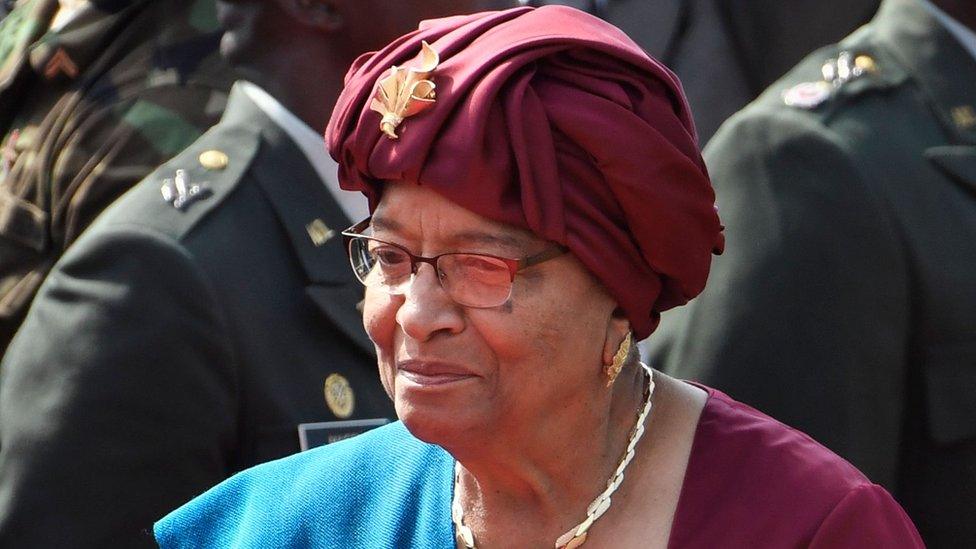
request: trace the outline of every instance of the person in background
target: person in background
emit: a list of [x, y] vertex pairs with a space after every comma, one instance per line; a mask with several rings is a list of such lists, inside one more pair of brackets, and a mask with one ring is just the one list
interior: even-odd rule
[[[322, 421], [383, 420], [394, 413], [375, 371], [373, 349], [361, 326], [362, 289], [349, 269], [338, 231], [367, 210], [357, 195], [340, 193], [321, 136], [346, 69], [356, 56], [415, 26], [420, 18], [488, 7], [499, 2], [415, 1], [406, 9], [389, 10], [387, 1], [249, 0], [217, 3], [217, 15], [225, 28], [220, 49], [247, 79], [234, 85], [223, 117], [215, 127], [143, 181], [99, 218], [54, 266], [4, 359], [0, 387], [0, 547], [152, 547], [150, 526], [162, 514], [242, 468], [300, 451], [299, 429]], [[351, 433], [343, 428], [333, 433], [338, 439]]]
[[709, 383], [812, 435], [889, 489], [912, 516], [930, 547], [976, 547], [976, 540], [976, 376], [976, 116], [976, 3], [966, 0], [885, 0], [872, 23], [839, 43], [811, 55], [719, 131], [705, 152], [729, 238], [729, 252], [715, 262], [710, 287], [692, 306], [666, 320], [663, 332], [650, 340], [652, 362], [671, 373]]
[[52, 265], [104, 208], [165, 161], [190, 144], [218, 120], [235, 75], [218, 54], [219, 32], [212, 0], [21, 0], [0, 25], [0, 356], [4, 352]]
[[161, 548], [277, 547], [408, 548], [494, 547], [619, 548], [919, 548], [922, 544], [912, 523], [887, 492], [810, 438], [714, 390], [668, 377], [643, 365], [632, 341], [652, 333], [662, 311], [684, 304], [702, 290], [713, 254], [723, 250], [722, 230], [688, 106], [677, 78], [611, 24], [564, 6], [546, 6], [430, 21], [352, 67], [326, 134], [343, 187], [364, 192], [372, 214], [344, 232], [353, 269], [366, 288], [364, 324], [376, 348], [380, 375], [401, 420], [349, 440], [252, 468], [227, 480], [155, 524]]
[[652, 55], [660, 59], [679, 75], [692, 108], [700, 138], [706, 143], [724, 120], [754, 99], [770, 84], [784, 74], [803, 57], [815, 49], [830, 44], [868, 21], [878, 7], [878, 0], [688, 0], [524, 0], [528, 5], [563, 4], [587, 10], [619, 27]]

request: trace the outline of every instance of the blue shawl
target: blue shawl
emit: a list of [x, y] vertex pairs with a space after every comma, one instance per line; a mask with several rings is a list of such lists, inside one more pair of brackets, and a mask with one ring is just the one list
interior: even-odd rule
[[160, 548], [333, 548], [442, 548], [455, 546], [450, 511], [453, 490], [453, 458], [439, 447], [424, 443], [413, 437], [399, 421], [350, 439], [251, 468], [235, 475], [161, 519], [153, 528]]

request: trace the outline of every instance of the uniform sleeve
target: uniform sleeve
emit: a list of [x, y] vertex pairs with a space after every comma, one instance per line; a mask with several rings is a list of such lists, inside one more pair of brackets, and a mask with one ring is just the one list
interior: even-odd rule
[[751, 109], [723, 127], [705, 152], [715, 189], [721, 218], [726, 227], [727, 243], [725, 255], [715, 258], [706, 291], [683, 309], [663, 316], [661, 332], [649, 340], [651, 360], [670, 373], [709, 384], [808, 434], [856, 464], [875, 482], [891, 483], [900, 444], [910, 299], [907, 262], [895, 228], [882, 201], [868, 185], [842, 140], [804, 112]]
[[0, 383], [0, 545], [7, 547], [154, 547], [151, 535], [153, 521], [225, 477], [231, 465], [227, 461], [236, 436], [237, 383], [233, 368], [234, 358], [214, 291], [185, 251], [171, 240], [140, 228], [125, 228], [112, 232], [90, 233], [67, 253], [44, 284], [24, 324], [4, 358]]
[[871, 547], [891, 549], [921, 549], [925, 547], [913, 523], [902, 509], [882, 487], [875, 485], [864, 485], [851, 491], [831, 512], [820, 526], [809, 546], [812, 549], [822, 548], [839, 549], [849, 548], [856, 549]]

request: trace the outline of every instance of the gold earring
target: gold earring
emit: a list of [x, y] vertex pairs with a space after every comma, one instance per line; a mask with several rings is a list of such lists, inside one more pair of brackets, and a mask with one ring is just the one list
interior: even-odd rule
[[607, 387], [610, 387], [614, 382], [620, 373], [629, 354], [632, 343], [631, 333], [629, 331], [625, 338], [621, 343], [610, 365], [606, 367], [606, 374], [608, 378]]

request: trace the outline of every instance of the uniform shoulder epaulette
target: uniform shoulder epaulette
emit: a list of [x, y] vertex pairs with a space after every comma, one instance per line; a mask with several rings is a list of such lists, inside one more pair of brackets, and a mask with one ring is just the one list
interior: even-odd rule
[[125, 207], [112, 209], [105, 222], [137, 223], [153, 227], [175, 237], [185, 233], [209, 212], [220, 205], [236, 187], [259, 149], [260, 137], [252, 130], [239, 127], [227, 128], [217, 125], [182, 152], [158, 168], [121, 199]]
[[258, 148], [259, 138], [252, 132], [242, 128], [223, 128], [216, 126], [154, 173], [153, 177], [158, 183], [159, 198], [179, 212], [191, 212], [197, 203], [210, 202], [219, 202], [223, 195], [233, 188], [249, 165]]
[[852, 98], [869, 91], [886, 89], [897, 85], [905, 79], [905, 72], [879, 49], [861, 41], [852, 41], [819, 52], [800, 65], [799, 70], [793, 75], [810, 74], [819, 63], [819, 78], [805, 80], [787, 87], [781, 91], [781, 99], [785, 105], [799, 109], [812, 110], [828, 103], [836, 103], [843, 98]]

